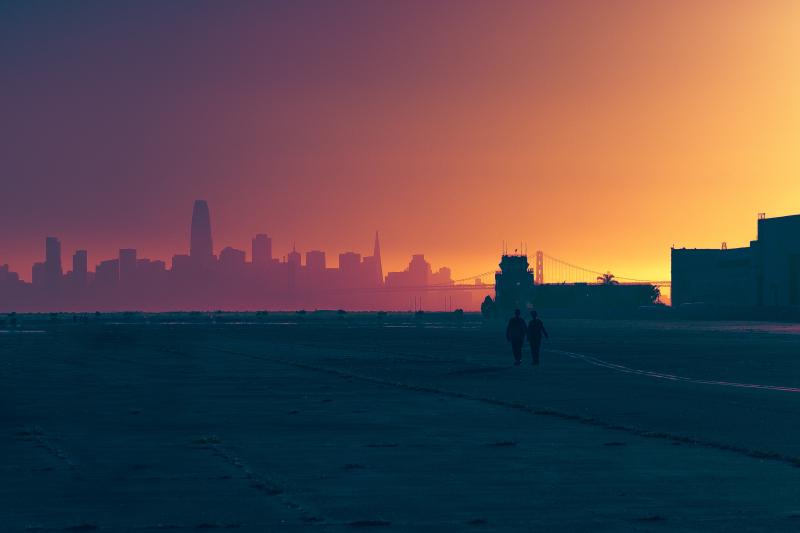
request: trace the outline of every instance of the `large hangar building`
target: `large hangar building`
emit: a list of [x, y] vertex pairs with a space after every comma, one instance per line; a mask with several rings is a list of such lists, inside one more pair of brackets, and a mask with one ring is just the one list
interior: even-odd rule
[[757, 230], [757, 239], [751, 242], [749, 247], [730, 249], [699, 249], [673, 248], [671, 254], [671, 294], [673, 306], [695, 303], [725, 306], [751, 306], [784, 307], [800, 305], [800, 215], [769, 218], [759, 215]]

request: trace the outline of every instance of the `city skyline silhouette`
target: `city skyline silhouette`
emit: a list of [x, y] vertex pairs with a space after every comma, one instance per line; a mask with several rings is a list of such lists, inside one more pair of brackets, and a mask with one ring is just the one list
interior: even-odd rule
[[[116, 258], [99, 258], [93, 268], [90, 250], [78, 249], [72, 254], [71, 269], [64, 268], [62, 244], [57, 236], [46, 236], [44, 259], [31, 265], [31, 282], [27, 283], [6, 264], [0, 264], [0, 305], [6, 312], [17, 309], [32, 311], [66, 310], [87, 312], [93, 310], [145, 310], [156, 311], [196, 309], [253, 310], [309, 308], [346, 308], [352, 310], [401, 310], [410, 307], [422, 309], [424, 298], [430, 308], [448, 310], [457, 307], [476, 308], [469, 291], [435, 297], [425, 294], [427, 287], [446, 287], [454, 285], [450, 268], [444, 266], [435, 271], [422, 254], [413, 254], [406, 270], [387, 273], [384, 279], [379, 232], [375, 231], [371, 257], [350, 250], [339, 253], [337, 267], [328, 266], [326, 251], [307, 250], [304, 257], [296, 247], [281, 257], [273, 257], [272, 239], [266, 232], [253, 235], [250, 251], [226, 246], [215, 252], [211, 208], [205, 200], [196, 200], [193, 205], [188, 234], [188, 253], [175, 253], [170, 261], [140, 256], [136, 248], [120, 248]], [[477, 284], [474, 288], [479, 297], [491, 289], [489, 285]]]

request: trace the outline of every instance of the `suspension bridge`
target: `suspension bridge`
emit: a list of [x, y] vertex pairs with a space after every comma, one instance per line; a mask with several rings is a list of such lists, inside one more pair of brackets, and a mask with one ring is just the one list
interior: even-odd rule
[[[534, 281], [535, 285], [554, 284], [574, 284], [578, 283], [595, 284], [645, 285], [653, 285], [660, 289], [670, 288], [672, 283], [668, 280], [650, 280], [619, 275], [577, 265], [538, 251], [535, 256], [534, 262], [528, 270], [534, 274]], [[433, 292], [468, 291], [493, 291], [495, 284], [495, 275], [500, 271], [496, 268], [454, 280], [447, 284], [434, 284], [422, 286], [387, 286], [356, 289], [345, 289], [351, 292], [403, 292], [410, 291]]]
[[[536, 253], [535, 263], [529, 270], [534, 273], [534, 281], [536, 285], [547, 284], [568, 284], [581, 283], [594, 284], [611, 283], [625, 285], [649, 284], [661, 288], [668, 288], [672, 285], [670, 280], [651, 280], [624, 276], [580, 266], [549, 255], [540, 251]], [[466, 286], [494, 286], [494, 277], [498, 270], [494, 269], [481, 273], [455, 280], [452, 285], [442, 285], [430, 287], [454, 288]]]

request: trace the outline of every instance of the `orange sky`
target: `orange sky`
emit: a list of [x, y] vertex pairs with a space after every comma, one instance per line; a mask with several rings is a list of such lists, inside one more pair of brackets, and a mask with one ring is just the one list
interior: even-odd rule
[[92, 4], [88, 7], [14, 8], [0, 16], [0, 61], [10, 66], [0, 74], [1, 96], [0, 159], [4, 164], [0, 202], [0, 260], [29, 278], [31, 261], [41, 259], [45, 235], [61, 236], [66, 260], [75, 248], [89, 248], [92, 265], [123, 247], [137, 247], [142, 255], [166, 259], [187, 249], [192, 200], [205, 197], [211, 206], [216, 250], [228, 245], [246, 249], [254, 232], [271, 234], [277, 255], [286, 254], [295, 240], [299, 250], [325, 249], [330, 257], [349, 249], [369, 253], [373, 231], [381, 231], [387, 269], [402, 269], [411, 253], [423, 252], [435, 266], [450, 265], [458, 278], [496, 267], [501, 241], [520, 242], [576, 264], [633, 278], [669, 279], [669, 246], [708, 247], [745, 245], [754, 236], [757, 212], [773, 216], [800, 213], [800, 2], [506, 2], [297, 4], [191, 3], [163, 7], [160, 3], [121, 8]]

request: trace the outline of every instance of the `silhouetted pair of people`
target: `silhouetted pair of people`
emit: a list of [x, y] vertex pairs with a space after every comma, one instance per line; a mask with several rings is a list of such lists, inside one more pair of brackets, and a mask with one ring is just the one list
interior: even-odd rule
[[511, 344], [515, 362], [514, 365], [520, 365], [522, 357], [522, 347], [526, 336], [530, 345], [533, 365], [539, 365], [541, 345], [543, 336], [549, 338], [548, 334], [536, 311], [531, 311], [531, 321], [526, 324], [525, 320], [521, 318], [519, 308], [514, 313], [515, 316], [510, 319], [506, 331], [506, 338]]

